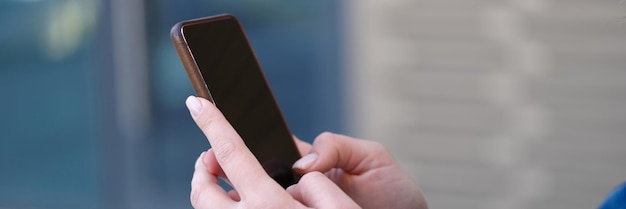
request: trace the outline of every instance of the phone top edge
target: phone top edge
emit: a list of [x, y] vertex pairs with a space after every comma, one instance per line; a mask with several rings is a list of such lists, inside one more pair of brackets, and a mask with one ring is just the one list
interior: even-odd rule
[[188, 25], [190, 25], [207, 22], [217, 21], [225, 19], [232, 19], [237, 20], [237, 19], [234, 15], [227, 13], [223, 13], [225, 14], [221, 14], [204, 17], [187, 20], [182, 21], [175, 24], [174, 27], [182, 28]]
[[183, 21], [175, 24], [170, 31], [170, 36], [173, 43], [178, 53], [183, 65], [185, 71], [186, 71], [193, 88], [195, 92], [196, 96], [204, 98], [214, 103], [214, 101], [199, 69], [195, 61], [195, 58], [191, 52], [185, 38], [183, 30], [185, 26], [206, 21], [205, 19], [214, 17], [216, 18], [232, 16], [233, 15], [224, 14], [215, 16], [191, 20], [187, 21]]
[[225, 14], [220, 14], [211, 16], [198, 18], [189, 20], [182, 21], [177, 23], [172, 27], [170, 31], [170, 35], [171, 39], [176, 41], [180, 43], [181, 42], [182, 42], [184, 38], [183, 29], [185, 26], [192, 25], [205, 22], [218, 21], [224, 19], [233, 19], [240, 23], [234, 15], [227, 13], [223, 13]]

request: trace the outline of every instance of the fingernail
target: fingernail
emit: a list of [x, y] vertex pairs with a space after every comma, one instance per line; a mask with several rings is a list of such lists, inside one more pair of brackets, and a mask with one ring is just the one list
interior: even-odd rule
[[293, 168], [296, 169], [302, 170], [306, 170], [312, 166], [317, 159], [318, 157], [319, 156], [315, 153], [311, 153], [304, 156], [300, 159], [294, 163]]
[[202, 160], [201, 158], [203, 164], [206, 165], [207, 165], [210, 160], [209, 152], [207, 151], [205, 151], [202, 156]]
[[201, 112], [202, 108], [202, 104], [198, 98], [194, 96], [189, 96], [186, 101], [186, 104], [192, 116], [196, 116]]
[[195, 167], [197, 167], [201, 161], [203, 161], [204, 156], [206, 152], [207, 151], [203, 152], [202, 152], [198, 158], [195, 163]]

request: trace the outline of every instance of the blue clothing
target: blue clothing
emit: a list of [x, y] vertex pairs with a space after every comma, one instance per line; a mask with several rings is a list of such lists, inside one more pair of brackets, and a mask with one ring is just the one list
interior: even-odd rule
[[626, 209], [626, 182], [621, 185], [612, 191], [604, 202], [598, 209]]

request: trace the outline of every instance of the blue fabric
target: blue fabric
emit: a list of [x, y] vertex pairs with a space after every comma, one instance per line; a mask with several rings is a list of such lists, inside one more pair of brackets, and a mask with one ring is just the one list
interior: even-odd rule
[[607, 198], [604, 202], [598, 209], [626, 209], [626, 182], [625, 182], [614, 190]]

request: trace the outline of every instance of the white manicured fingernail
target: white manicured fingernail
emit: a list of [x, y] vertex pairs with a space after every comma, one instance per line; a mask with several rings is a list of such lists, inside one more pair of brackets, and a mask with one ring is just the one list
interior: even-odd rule
[[201, 160], [202, 162], [205, 166], [209, 164], [207, 163], [209, 163], [211, 158], [209, 157], [209, 153], [210, 152], [206, 151], [201, 155], [202, 159]]
[[311, 153], [304, 156], [300, 159], [294, 163], [293, 168], [296, 169], [302, 170], [306, 170], [312, 166], [315, 162], [317, 160], [318, 156], [316, 153]]
[[197, 167], [201, 162], [202, 164], [203, 158], [204, 154], [205, 156], [206, 151], [202, 152], [198, 158], [195, 163], [195, 167]]
[[198, 98], [194, 96], [189, 96], [186, 101], [186, 104], [189, 110], [191, 115], [194, 116], [198, 115], [201, 112], [202, 108], [202, 104]]

